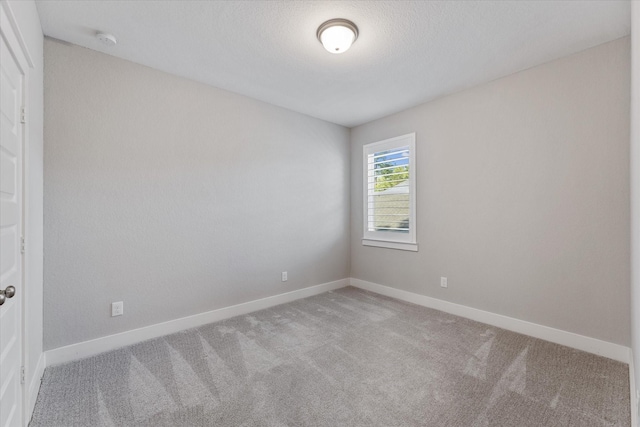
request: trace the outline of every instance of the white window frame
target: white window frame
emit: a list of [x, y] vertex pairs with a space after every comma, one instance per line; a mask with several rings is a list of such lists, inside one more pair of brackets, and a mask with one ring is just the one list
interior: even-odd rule
[[[362, 244], [366, 246], [371, 246], [412, 251], [418, 251], [418, 247], [416, 237], [416, 202], [415, 191], [416, 173], [417, 169], [416, 164], [415, 147], [416, 133], [408, 134], [372, 143], [363, 145], [363, 235]], [[393, 233], [377, 231], [370, 231], [368, 225], [368, 219], [369, 215], [368, 206], [369, 201], [368, 188], [369, 181], [368, 170], [368, 156], [376, 152], [384, 151], [405, 146], [409, 146], [409, 206], [410, 210], [409, 217], [409, 233]]]

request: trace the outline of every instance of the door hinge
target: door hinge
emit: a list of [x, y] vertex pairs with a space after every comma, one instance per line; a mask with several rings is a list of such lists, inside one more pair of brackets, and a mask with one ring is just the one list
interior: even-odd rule
[[20, 382], [21, 384], [25, 384], [25, 367], [23, 366], [21, 366], [20, 375]]
[[21, 110], [20, 121], [22, 124], [26, 123], [26, 114], [25, 107], [21, 107]]
[[21, 254], [25, 254], [25, 239], [23, 235], [21, 238], [21, 244], [20, 248]]

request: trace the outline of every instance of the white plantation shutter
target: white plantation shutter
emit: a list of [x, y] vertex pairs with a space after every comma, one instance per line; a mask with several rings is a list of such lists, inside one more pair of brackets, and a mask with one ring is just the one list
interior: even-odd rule
[[364, 189], [364, 229], [363, 244], [368, 245], [410, 250], [417, 250], [416, 238], [415, 209], [415, 133], [365, 145], [363, 149]]
[[368, 210], [367, 231], [387, 231], [403, 233], [409, 233], [409, 224], [410, 208], [408, 176], [410, 172], [409, 167], [409, 145], [384, 151], [368, 154], [367, 183]]

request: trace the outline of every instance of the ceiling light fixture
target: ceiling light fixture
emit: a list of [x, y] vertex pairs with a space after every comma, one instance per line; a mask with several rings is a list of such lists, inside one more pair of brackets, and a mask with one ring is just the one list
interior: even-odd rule
[[339, 54], [348, 50], [358, 37], [358, 27], [352, 22], [345, 19], [331, 19], [320, 25], [317, 31], [317, 37], [327, 51], [334, 54]]

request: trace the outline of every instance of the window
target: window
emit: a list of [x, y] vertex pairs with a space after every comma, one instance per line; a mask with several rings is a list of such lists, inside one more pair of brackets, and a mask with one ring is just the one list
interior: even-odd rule
[[364, 145], [363, 149], [364, 193], [364, 226], [363, 245], [374, 246], [414, 251], [418, 250], [416, 241], [415, 162], [415, 133]]

